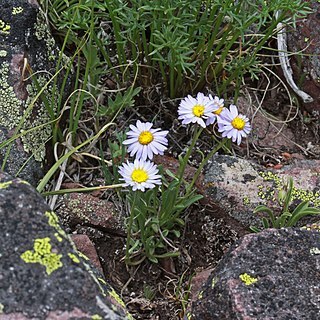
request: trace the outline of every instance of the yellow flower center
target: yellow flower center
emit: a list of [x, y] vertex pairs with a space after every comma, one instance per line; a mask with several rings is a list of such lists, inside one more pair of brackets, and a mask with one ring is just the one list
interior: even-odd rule
[[231, 124], [233, 127], [234, 128], [238, 130], [243, 130], [243, 129], [245, 126], [245, 122], [242, 118], [238, 117], [237, 117], [233, 119], [231, 123]]
[[215, 111], [213, 111], [214, 114], [219, 115], [220, 115], [220, 114], [224, 108], [223, 106], [221, 107]]
[[205, 108], [203, 105], [195, 105], [192, 110], [193, 114], [197, 117], [201, 117], [204, 114]]
[[146, 171], [142, 169], [134, 169], [131, 175], [132, 180], [136, 182], [141, 183], [147, 181], [149, 177]]
[[150, 143], [154, 140], [154, 138], [153, 134], [148, 131], [144, 131], [142, 132], [141, 132], [138, 138], [139, 143], [143, 145], [146, 145]]

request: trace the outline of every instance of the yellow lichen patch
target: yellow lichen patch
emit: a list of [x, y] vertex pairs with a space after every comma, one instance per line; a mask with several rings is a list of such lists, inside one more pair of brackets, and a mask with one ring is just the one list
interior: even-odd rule
[[130, 320], [135, 320], [132, 315], [128, 312], [126, 314], [127, 319]]
[[217, 282], [217, 279], [213, 277], [211, 284], [211, 288], [215, 288], [214, 287]]
[[203, 295], [203, 291], [200, 291], [198, 295], [198, 299], [202, 299]]
[[0, 314], [3, 313], [4, 309], [4, 305], [0, 303]]
[[19, 14], [23, 12], [23, 8], [20, 6], [18, 7], [13, 7], [12, 12], [13, 15], [15, 15]]
[[102, 320], [103, 318], [99, 315], [96, 314], [91, 317], [92, 319], [93, 320]]
[[[263, 186], [258, 186], [258, 195], [261, 200], [271, 200], [275, 201], [275, 191], [280, 192], [284, 190], [286, 184], [279, 176], [274, 173], [269, 171], [265, 172], [262, 171], [258, 173], [263, 179], [265, 181], [270, 181], [274, 183], [274, 187], [269, 187], [263, 188]], [[320, 207], [320, 192], [316, 191], [316, 192], [309, 191], [293, 186], [292, 193], [292, 201], [296, 200], [301, 201], [308, 201], [315, 207]]]
[[63, 255], [51, 252], [52, 247], [50, 243], [50, 238], [46, 237], [47, 238], [39, 238], [34, 241], [34, 250], [28, 250], [21, 254], [21, 259], [28, 263], [38, 263], [46, 267], [46, 271], [49, 276], [53, 271], [58, 269], [62, 266], [62, 262], [60, 260]]
[[190, 312], [188, 312], [187, 315], [186, 315], [188, 320], [191, 320], [192, 318], [192, 316]]
[[250, 200], [246, 195], [243, 199], [243, 204], [246, 205], [250, 205], [251, 201]]
[[10, 25], [5, 23], [4, 21], [0, 19], [0, 33], [4, 34], [8, 34], [10, 33], [10, 29], [11, 29]]
[[258, 281], [257, 278], [252, 277], [246, 273], [242, 274], [239, 277], [245, 285], [248, 285], [246, 286], [256, 283]]
[[101, 283], [106, 284], [106, 282], [103, 278], [99, 277], [98, 278], [98, 279]]
[[0, 57], [6, 57], [7, 55], [7, 51], [5, 50], [0, 50]]
[[48, 218], [48, 221], [49, 225], [55, 228], [58, 228], [59, 226], [59, 222], [58, 217], [54, 212], [50, 211], [46, 211], [45, 214]]
[[58, 234], [60, 233], [54, 233], [54, 235], [59, 242], [62, 242], [63, 240], [63, 238]]
[[0, 189], [4, 189], [9, 187], [10, 184], [12, 184], [12, 181], [8, 181], [6, 182], [0, 183]]
[[[52, 211], [47, 211], [46, 210], [45, 215], [48, 219], [48, 222], [50, 226], [54, 227], [57, 231], [59, 235], [65, 238], [67, 238], [67, 236], [65, 232], [61, 227], [59, 224], [58, 216]], [[60, 239], [59, 241], [61, 242]]]
[[112, 290], [108, 292], [110, 296], [116, 300], [119, 304], [120, 305], [125, 308], [125, 304], [124, 303], [120, 297], [116, 292], [114, 289], [110, 289]]
[[78, 257], [74, 254], [72, 253], [68, 253], [69, 258], [74, 262], [76, 263], [80, 263], [80, 261]]
[[78, 255], [85, 260], [89, 261], [90, 260], [86, 255], [79, 251], [78, 250]]

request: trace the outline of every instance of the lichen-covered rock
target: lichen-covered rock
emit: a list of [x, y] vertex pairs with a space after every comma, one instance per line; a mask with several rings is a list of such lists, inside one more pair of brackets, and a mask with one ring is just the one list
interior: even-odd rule
[[[57, 109], [60, 90], [58, 85], [65, 72], [57, 72], [57, 62], [59, 58], [59, 51], [50, 33], [45, 18], [36, 1], [26, 0], [1, 0], [0, 12], [0, 165], [5, 162], [5, 171], [21, 177], [34, 185], [38, 182], [42, 175], [41, 163], [44, 159], [45, 153], [45, 146], [52, 134], [52, 121], [57, 118], [59, 113]], [[1, 143], [16, 135], [20, 137], [4, 147]], [[59, 69], [68, 63], [68, 59], [63, 56], [60, 63]], [[54, 110], [49, 110], [51, 106], [55, 106]], [[69, 91], [66, 86], [64, 91]], [[57, 77], [53, 77], [57, 73]]]
[[0, 269], [1, 288], [0, 293], [0, 319], [128, 319], [132, 317], [126, 312], [124, 304], [116, 293], [106, 282], [101, 274], [93, 268], [84, 255], [78, 252], [68, 236], [60, 226], [56, 215], [51, 211], [42, 198], [30, 185], [20, 179], [12, 179], [9, 175], [0, 172], [0, 228], [1, 232], [0, 251], [1, 262]]
[[[288, 177], [293, 177], [294, 183], [293, 195], [293, 200], [296, 206], [299, 202], [309, 200], [311, 206], [320, 207], [320, 160], [301, 160], [292, 162], [292, 164], [283, 166], [280, 170], [266, 170], [266, 168], [249, 161], [231, 156], [223, 155], [217, 155], [212, 158], [207, 167], [205, 175], [205, 191], [211, 202], [215, 204], [221, 210], [241, 223], [245, 227], [252, 225], [259, 226], [262, 218], [252, 213], [258, 204], [263, 204], [275, 210], [275, 213], [279, 213], [281, 208], [278, 202], [278, 192], [283, 189], [287, 182]], [[305, 218], [302, 222], [309, 222], [309, 219]]]
[[[71, 194], [66, 194], [61, 197], [61, 204], [56, 212], [62, 218], [62, 222], [66, 219], [68, 227], [80, 226], [84, 228], [88, 227], [89, 229], [95, 228], [100, 231], [109, 232], [112, 234], [116, 234], [117, 232], [125, 234], [124, 227], [123, 217], [117, 213], [112, 202], [88, 194], [80, 193], [69, 193]], [[99, 237], [98, 233], [96, 236]]]
[[315, 230], [283, 229], [279, 230], [269, 229], [260, 233], [247, 235], [240, 239], [227, 253], [213, 272], [200, 292], [190, 311], [185, 317], [189, 320], [225, 320], [244, 319], [248, 320], [265, 319], [288, 319], [292, 320], [313, 319], [318, 319], [320, 312], [320, 284], [319, 280], [320, 268], [320, 228]]

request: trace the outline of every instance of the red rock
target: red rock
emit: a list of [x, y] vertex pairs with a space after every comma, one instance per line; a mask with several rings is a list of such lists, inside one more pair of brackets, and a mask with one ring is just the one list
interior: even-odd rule
[[310, 103], [304, 103], [303, 105], [306, 110], [314, 115], [316, 111], [319, 118], [320, 106], [320, 63], [319, 59], [320, 45], [320, 35], [319, 31], [320, 27], [320, 5], [319, 1], [313, 0], [305, 0], [309, 2], [313, 12], [304, 19], [297, 21], [296, 25], [296, 29], [292, 28], [287, 30], [288, 42], [288, 51], [296, 53], [301, 52], [304, 54], [300, 55], [291, 55], [290, 60], [295, 82], [300, 85], [300, 89], [311, 95], [314, 101]]
[[64, 195], [63, 200], [63, 205], [58, 211], [62, 217], [67, 215], [70, 219], [70, 224], [74, 225], [78, 224], [95, 226], [103, 228], [112, 232], [118, 230], [122, 228], [122, 221], [120, 216], [114, 209], [113, 203], [109, 201], [97, 198], [89, 194], [79, 193], [73, 193]]
[[87, 258], [88, 257], [92, 264], [103, 274], [103, 270], [96, 250], [93, 243], [92, 242], [88, 236], [83, 234], [72, 234], [71, 237], [76, 246], [77, 250], [84, 254]]

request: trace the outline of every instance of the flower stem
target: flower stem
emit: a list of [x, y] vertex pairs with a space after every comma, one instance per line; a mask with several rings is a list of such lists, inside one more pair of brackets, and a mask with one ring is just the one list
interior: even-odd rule
[[217, 151], [223, 147], [228, 140], [229, 139], [225, 138], [209, 153], [201, 163], [196, 172], [191, 183], [189, 184], [187, 189], [186, 192], [187, 195], [191, 192], [194, 185], [197, 180], [197, 179], [203, 168], [208, 161]]
[[129, 221], [127, 227], [127, 232], [126, 247], [125, 262], [126, 264], [130, 264], [130, 257], [129, 255], [132, 230], [133, 223], [135, 216], [135, 207], [137, 198], [139, 195], [138, 196], [139, 191], [135, 191], [137, 192], [134, 192], [134, 195], [130, 211]]
[[180, 183], [179, 187], [180, 186], [183, 179], [184, 172], [189, 159], [192, 151], [203, 129], [202, 127], [198, 127], [194, 132], [191, 143], [182, 161], [181, 167], [179, 167], [178, 176]]

